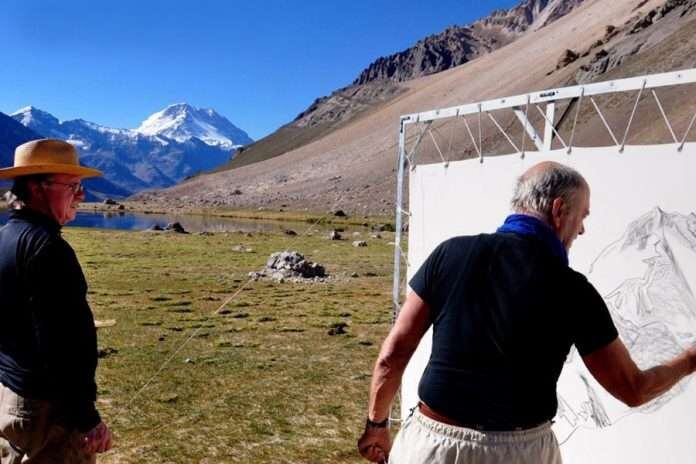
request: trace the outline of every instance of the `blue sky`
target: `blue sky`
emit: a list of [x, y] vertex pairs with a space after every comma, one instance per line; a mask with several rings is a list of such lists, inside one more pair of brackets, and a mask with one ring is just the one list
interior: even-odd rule
[[205, 0], [189, 1], [133, 0], [3, 0], [0, 16], [0, 111], [8, 113], [31, 104], [64, 119], [81, 118], [111, 127], [134, 128], [150, 114], [172, 103], [186, 102], [199, 107], [212, 107], [257, 140], [292, 119], [315, 99], [351, 82], [372, 60], [407, 48], [421, 38], [455, 24], [464, 25], [498, 8], [510, 8], [517, 0], [420, 0], [323, 0], [269, 1]]

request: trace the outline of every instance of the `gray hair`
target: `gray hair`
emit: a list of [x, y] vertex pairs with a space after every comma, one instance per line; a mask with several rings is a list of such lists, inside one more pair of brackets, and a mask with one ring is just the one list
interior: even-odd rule
[[560, 197], [568, 204], [573, 204], [575, 199], [575, 193], [583, 188], [587, 188], [588, 184], [579, 172], [567, 166], [553, 162], [546, 162], [531, 168], [517, 179], [511, 203], [513, 211], [520, 213], [535, 213], [541, 215], [545, 218], [550, 217], [552, 208], [553, 200]]
[[14, 178], [13, 187], [4, 194], [4, 198], [9, 209], [20, 209], [24, 207], [31, 197], [31, 191], [28, 184], [32, 181], [37, 182], [45, 181], [48, 176], [43, 174], [22, 176]]

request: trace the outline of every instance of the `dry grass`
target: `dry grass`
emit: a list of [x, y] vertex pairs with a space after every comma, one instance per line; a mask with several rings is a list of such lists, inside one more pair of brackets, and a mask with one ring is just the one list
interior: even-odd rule
[[[218, 234], [211, 236], [68, 229], [65, 236], [75, 248], [90, 285], [89, 299], [97, 320], [116, 319], [116, 326], [98, 330], [101, 350], [117, 350], [100, 360], [98, 408], [117, 436], [117, 448], [100, 459], [103, 463], [142, 462], [179, 463], [204, 462], [359, 462], [354, 445], [364, 417], [371, 365], [389, 325], [392, 245], [385, 239], [371, 239], [366, 231], [359, 238], [368, 240], [368, 248], [353, 248], [350, 240], [336, 242], [320, 237], [292, 237], [281, 234]], [[309, 259], [325, 265], [334, 278], [326, 283], [298, 284], [260, 281], [250, 283], [218, 316], [213, 314], [225, 299], [246, 282], [248, 272], [260, 269], [270, 253], [286, 249], [298, 250]], [[195, 335], [162, 372], [138, 397], [137, 392], [175, 350], [190, 336]], [[346, 335], [328, 336], [328, 328], [341, 321], [348, 324]], [[255, 249], [254, 253], [237, 253], [231, 248], [239, 243]]]

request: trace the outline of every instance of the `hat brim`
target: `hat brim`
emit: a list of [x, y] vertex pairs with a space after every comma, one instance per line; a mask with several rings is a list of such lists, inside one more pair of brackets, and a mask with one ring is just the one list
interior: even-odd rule
[[38, 164], [36, 165], [23, 166], [0, 169], [0, 179], [13, 179], [22, 176], [42, 174], [62, 174], [75, 175], [84, 178], [101, 176], [102, 172], [98, 170], [86, 167], [62, 164]]

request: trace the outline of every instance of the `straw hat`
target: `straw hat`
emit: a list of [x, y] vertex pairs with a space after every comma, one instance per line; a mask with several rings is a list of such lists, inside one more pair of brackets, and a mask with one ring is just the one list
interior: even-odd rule
[[77, 152], [74, 146], [64, 141], [55, 139], [40, 139], [24, 143], [15, 149], [14, 167], [0, 169], [0, 179], [11, 179], [21, 176], [40, 174], [66, 174], [80, 176], [84, 178], [103, 175], [100, 170], [80, 166]]

